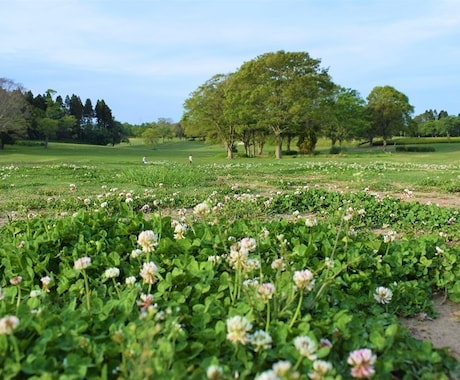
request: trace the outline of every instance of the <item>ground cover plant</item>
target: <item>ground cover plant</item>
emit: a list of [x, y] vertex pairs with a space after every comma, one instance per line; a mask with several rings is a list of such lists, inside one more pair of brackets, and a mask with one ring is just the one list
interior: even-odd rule
[[[397, 379], [446, 379], [458, 377], [459, 363], [444, 349], [435, 349], [430, 342], [417, 341], [399, 324], [399, 317], [421, 312], [433, 315], [431, 294], [441, 292], [454, 301], [460, 301], [459, 216], [455, 208], [409, 201], [419, 183], [386, 185], [387, 176], [404, 178], [421, 170], [436, 179], [435, 188], [445, 180], [458, 178], [459, 168], [455, 161], [445, 165], [395, 162], [395, 153], [389, 161], [288, 158], [284, 162], [248, 160], [218, 161], [213, 150], [211, 158], [204, 159], [192, 165], [155, 156], [155, 165], [129, 164], [130, 154], [121, 159], [125, 164], [87, 162], [73, 163], [55, 161], [30, 164], [10, 161], [1, 167], [2, 183], [1, 211], [5, 221], [0, 228], [1, 283], [0, 326], [1, 377], [48, 379], [61, 378], [121, 378], [264, 379], [337, 379], [360, 378]], [[376, 191], [384, 189], [401, 193], [399, 198]], [[54, 187], [46, 182], [52, 176]]]

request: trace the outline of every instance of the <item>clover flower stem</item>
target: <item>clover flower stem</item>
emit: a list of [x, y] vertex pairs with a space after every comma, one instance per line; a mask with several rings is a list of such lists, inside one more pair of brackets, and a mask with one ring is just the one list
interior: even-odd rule
[[147, 294], [151, 294], [151, 291], [152, 285], [153, 284], [149, 283]]
[[112, 277], [112, 280], [116, 291], [119, 298], [120, 299], [121, 299], [121, 295], [120, 291], [118, 287], [118, 285], [115, 279], [115, 278]]
[[271, 311], [270, 305], [270, 301], [268, 301], [267, 304], [267, 313], [266, 322], [265, 331], [268, 332], [270, 323]]
[[86, 297], [88, 313], [89, 312], [91, 311], [90, 299], [90, 295], [88, 279], [87, 275], [85, 271], [86, 270], [82, 270], [82, 273], [84, 278]]
[[20, 305], [21, 299], [21, 288], [22, 287], [18, 286], [17, 298], [16, 307], [16, 311], [18, 311]]
[[20, 364], [20, 352], [18, 346], [16, 337], [13, 334], [11, 337], [10, 335], [10, 340], [13, 347], [13, 348], [15, 355], [16, 363], [19, 364]]
[[293, 369], [295, 371], [297, 370], [301, 363], [303, 358], [304, 357], [300, 356], [299, 357]]
[[303, 300], [303, 290], [300, 291], [299, 301], [297, 307], [293, 316], [288, 326], [289, 328], [293, 328], [292, 327], [299, 315]]

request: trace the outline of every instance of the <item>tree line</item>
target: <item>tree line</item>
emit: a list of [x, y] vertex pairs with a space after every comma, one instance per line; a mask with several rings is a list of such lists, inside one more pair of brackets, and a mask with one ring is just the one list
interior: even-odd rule
[[291, 151], [291, 141], [296, 141], [299, 153], [313, 153], [318, 137], [330, 138], [332, 147], [343, 142], [358, 139], [373, 143], [376, 138], [382, 139], [384, 146], [394, 135], [417, 136], [428, 136], [434, 134], [460, 135], [460, 117], [449, 117], [445, 111], [439, 113], [428, 111], [416, 118], [412, 118], [413, 108], [405, 94], [390, 86], [376, 86], [364, 100], [356, 90], [343, 87], [333, 82], [328, 70], [320, 66], [321, 60], [312, 58], [307, 52], [291, 52], [279, 51], [264, 54], [244, 63], [233, 73], [215, 75], [194, 91], [184, 103], [184, 112], [181, 123], [187, 136], [201, 136], [209, 140], [222, 141], [227, 151], [227, 157], [232, 159], [237, 142], [243, 142], [246, 155], [260, 155], [268, 138], [275, 142], [275, 158], [281, 158], [283, 144], [286, 144], [286, 151]]
[[43, 94], [34, 95], [31, 91], [26, 91], [18, 84], [9, 79], [0, 78], [0, 147], [3, 148], [5, 144], [13, 144], [17, 139], [34, 140], [42, 140], [46, 148], [50, 139], [58, 141], [104, 145], [110, 144], [115, 145], [126, 139], [130, 132], [112, 116], [112, 111], [104, 100], [97, 100], [94, 107], [90, 98], [83, 103], [80, 97], [74, 94], [63, 98], [53, 90], [49, 89]]
[[333, 82], [328, 70], [321, 66], [321, 60], [313, 58], [306, 52], [287, 52], [281, 51], [264, 54], [244, 63], [233, 73], [215, 75], [191, 93], [184, 103], [184, 111], [180, 122], [176, 123], [166, 118], [161, 118], [156, 122], [134, 125], [117, 122], [105, 100], [97, 100], [95, 107], [89, 98], [83, 103], [80, 97], [74, 94], [64, 98], [52, 90], [34, 96], [31, 91], [27, 91], [10, 79], [0, 78], [0, 148], [19, 139], [42, 140], [46, 148], [49, 140], [106, 145], [114, 145], [127, 140], [132, 136], [142, 137], [146, 144], [152, 144], [176, 137], [200, 138], [224, 143], [228, 158], [232, 158], [238, 143], [243, 142], [246, 156], [262, 155], [265, 144], [269, 141], [275, 144], [275, 157], [281, 158], [284, 143], [286, 152], [292, 151], [291, 144], [295, 142], [299, 152], [304, 154], [313, 153], [318, 138], [324, 137], [330, 140], [333, 147], [346, 141], [359, 140], [373, 144], [376, 138], [385, 145], [395, 135], [414, 136], [460, 136], [460, 116], [449, 116], [446, 111], [427, 110], [423, 114], [413, 117], [413, 107], [405, 94], [390, 86], [375, 86], [365, 100], [356, 90], [343, 87]]

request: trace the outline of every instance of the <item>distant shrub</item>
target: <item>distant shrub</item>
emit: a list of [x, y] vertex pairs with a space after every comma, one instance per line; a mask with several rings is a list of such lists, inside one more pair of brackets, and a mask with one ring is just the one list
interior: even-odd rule
[[296, 156], [298, 153], [298, 151], [294, 150], [291, 150], [287, 151], [282, 151], [282, 154], [288, 156]]
[[347, 150], [343, 147], [339, 146], [332, 146], [329, 151], [329, 154], [337, 155], [336, 154], [344, 153]]
[[19, 140], [15, 142], [16, 145], [25, 146], [44, 146], [44, 142], [43, 141], [25, 140]]
[[435, 148], [431, 146], [397, 146], [395, 149], [396, 152], [435, 152]]

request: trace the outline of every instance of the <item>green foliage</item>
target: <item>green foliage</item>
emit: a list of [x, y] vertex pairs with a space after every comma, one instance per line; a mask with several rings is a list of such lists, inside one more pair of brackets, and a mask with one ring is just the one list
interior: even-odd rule
[[436, 149], [434, 147], [430, 146], [407, 146], [403, 145], [401, 146], [396, 146], [395, 151], [398, 152], [435, 152]]
[[[315, 356], [332, 364], [331, 377], [349, 378], [348, 355], [355, 349], [367, 347], [377, 356], [375, 370], [379, 378], [415, 378], [453, 376], [459, 364], [444, 351], [436, 349], [429, 343], [417, 341], [398, 322], [397, 317], [420, 312], [432, 313], [431, 293], [437, 290], [446, 290], [453, 299], [460, 299], [458, 249], [447, 241], [457, 223], [449, 224], [445, 220], [455, 215], [451, 209], [385, 200], [381, 202], [364, 193], [345, 195], [317, 190], [297, 190], [279, 195], [270, 202], [234, 189], [234, 196], [214, 194], [178, 220], [163, 215], [160, 208], [153, 214], [138, 213], [127, 198], [136, 199], [137, 194], [108, 194], [99, 201], [110, 205], [81, 207], [75, 215], [56, 218], [32, 218], [13, 221], [1, 227], [1, 316], [16, 315], [20, 322], [11, 334], [0, 334], [1, 377], [138, 378], [205, 378], [209, 365], [219, 365], [228, 379], [238, 372], [241, 377], [253, 378], [281, 360], [289, 360], [304, 380], [312, 370], [312, 361], [299, 355], [293, 343], [298, 336], [306, 336], [316, 345]], [[260, 329], [271, 335], [271, 345], [258, 350], [252, 341], [242, 344], [229, 341], [228, 319], [242, 316], [252, 325], [247, 332], [250, 336]], [[314, 280], [305, 291], [296, 290], [295, 273], [308, 269]], [[144, 247], [137, 238], [148, 229], [158, 234], [152, 249], [136, 250]], [[159, 270], [153, 283], [146, 282], [141, 272], [147, 262], [154, 262]], [[374, 297], [376, 289], [381, 286], [393, 291], [388, 303], [378, 303]], [[293, 220], [267, 218], [274, 210], [296, 214]], [[369, 231], [387, 220], [402, 236], [389, 229], [376, 234]], [[274, 293], [267, 299], [261, 298], [261, 284], [273, 284]], [[422, 226], [433, 231], [411, 239], [412, 229]], [[76, 269], [76, 261], [88, 256], [91, 265], [80, 270]], [[109, 268], [119, 269], [114, 278], [106, 275]], [[18, 276], [23, 279], [18, 284], [10, 282]]]

